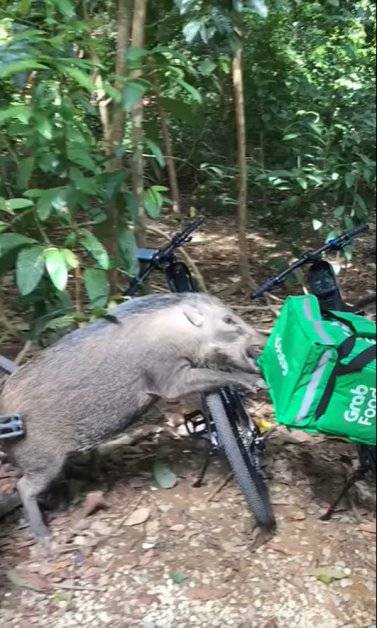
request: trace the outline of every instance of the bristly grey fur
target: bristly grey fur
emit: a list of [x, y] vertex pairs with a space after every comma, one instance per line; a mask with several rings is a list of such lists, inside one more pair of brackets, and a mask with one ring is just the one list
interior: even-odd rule
[[[261, 343], [257, 333], [216, 299], [199, 293], [155, 295], [134, 299], [119, 306], [113, 313], [119, 324], [103, 320], [71, 333], [39, 355], [8, 378], [0, 395], [0, 414], [18, 413], [23, 417], [27, 436], [4, 444], [5, 448], [23, 473], [17, 487], [34, 535], [40, 538], [48, 534], [38, 504], [38, 498], [60, 472], [69, 454], [93, 448], [124, 430], [138, 417], [159, 400], [175, 400], [188, 395], [206, 393], [228, 385], [238, 385], [252, 391], [258, 378], [251, 364], [251, 347]], [[233, 368], [233, 372], [224, 372], [227, 367]]]

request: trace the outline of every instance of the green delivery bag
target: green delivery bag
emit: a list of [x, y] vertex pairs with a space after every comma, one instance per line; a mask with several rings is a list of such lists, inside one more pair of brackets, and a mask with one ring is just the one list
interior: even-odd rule
[[325, 433], [345, 437], [354, 442], [367, 445], [376, 445], [376, 324], [366, 318], [349, 313], [332, 312], [329, 320], [322, 318], [318, 301], [312, 294], [299, 297], [288, 297], [262, 354], [259, 363], [269, 388], [278, 422], [290, 427], [313, 433]]

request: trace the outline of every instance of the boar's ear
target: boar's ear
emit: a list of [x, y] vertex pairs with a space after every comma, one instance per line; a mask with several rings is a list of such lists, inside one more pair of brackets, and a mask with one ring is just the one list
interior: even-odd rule
[[183, 304], [183, 312], [185, 316], [189, 321], [193, 325], [197, 327], [203, 326], [204, 316], [201, 310], [197, 306], [190, 304]]

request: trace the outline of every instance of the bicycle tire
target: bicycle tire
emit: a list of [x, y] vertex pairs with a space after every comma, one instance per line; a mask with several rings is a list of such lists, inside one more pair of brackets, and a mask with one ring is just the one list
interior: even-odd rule
[[232, 470], [247, 503], [254, 515], [259, 526], [270, 531], [276, 530], [276, 521], [271, 504], [267, 485], [246, 447], [241, 440], [241, 434], [237, 432], [239, 425], [231, 423], [222, 399], [220, 393], [212, 393], [205, 396], [205, 403], [216, 427], [220, 445], [223, 449]]

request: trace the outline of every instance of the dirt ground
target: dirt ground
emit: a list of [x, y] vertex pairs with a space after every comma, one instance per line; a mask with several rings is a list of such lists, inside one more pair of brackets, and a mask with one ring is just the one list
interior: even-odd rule
[[[86, 478], [90, 462], [71, 468], [69, 507], [60, 512], [55, 505], [47, 514], [54, 536], [53, 555], [46, 556], [42, 548], [34, 544], [19, 510], [0, 522], [0, 628], [96, 626], [155, 628], [216, 627], [259, 628], [364, 628], [375, 626], [375, 485], [371, 482], [359, 483], [329, 523], [319, 519], [355, 464], [355, 448], [335, 439], [315, 438], [278, 427], [268, 441], [265, 469], [278, 522], [277, 534], [262, 545], [253, 521], [224, 461], [214, 460], [201, 488], [193, 487], [205, 459], [205, 445], [186, 437], [181, 414], [176, 412], [161, 420], [141, 423], [115, 445], [101, 447], [100, 473], [95, 481]], [[200, 234], [189, 249], [215, 294], [238, 280], [235, 242], [224, 219]], [[342, 281], [349, 301], [373, 289], [375, 268], [370, 256], [372, 241], [365, 238]], [[254, 280], [262, 280], [270, 273], [263, 263], [289, 250], [289, 238], [277, 244], [264, 234], [252, 232], [250, 246]], [[271, 329], [279, 303], [251, 305], [246, 295], [236, 294], [227, 298], [247, 319], [266, 331]], [[176, 485], [169, 490], [158, 486], [153, 470], [156, 460], [162, 460], [176, 476]], [[273, 420], [271, 406], [263, 395], [251, 401], [250, 411], [258, 417]], [[14, 470], [5, 464], [0, 465], [0, 491], [10, 492], [14, 485]]]

